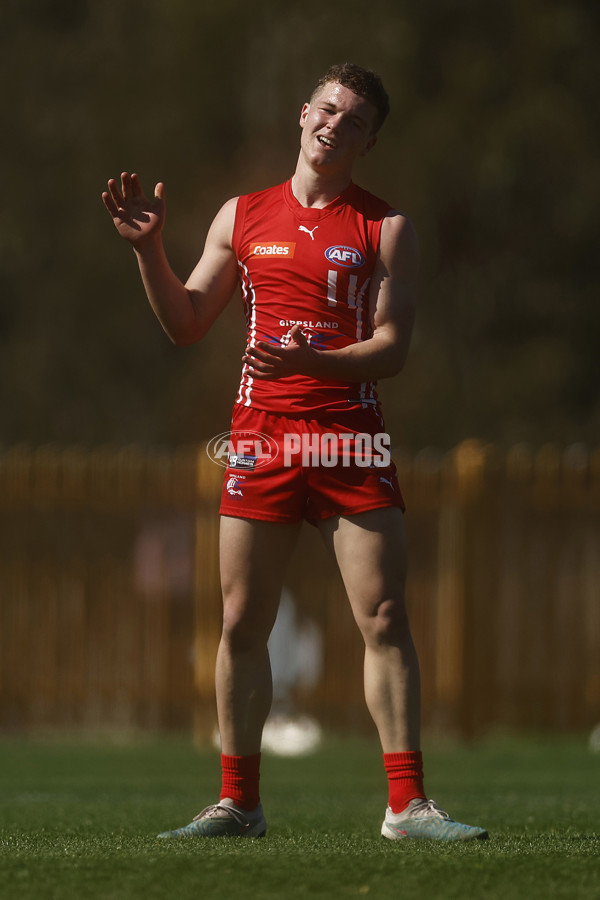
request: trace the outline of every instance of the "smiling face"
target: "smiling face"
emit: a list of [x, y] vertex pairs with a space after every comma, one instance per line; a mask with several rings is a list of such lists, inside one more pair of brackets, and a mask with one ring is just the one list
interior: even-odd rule
[[300, 119], [300, 125], [302, 129], [301, 144], [302, 152], [310, 166], [317, 171], [333, 167], [350, 171], [356, 158], [365, 155], [374, 145], [377, 139], [374, 131], [377, 111], [370, 101], [337, 82], [329, 82], [303, 106]]

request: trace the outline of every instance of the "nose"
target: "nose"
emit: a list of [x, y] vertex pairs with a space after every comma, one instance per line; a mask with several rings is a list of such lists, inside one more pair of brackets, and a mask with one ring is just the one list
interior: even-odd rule
[[330, 117], [327, 122], [325, 127], [328, 132], [335, 135], [339, 133], [340, 119], [339, 114]]

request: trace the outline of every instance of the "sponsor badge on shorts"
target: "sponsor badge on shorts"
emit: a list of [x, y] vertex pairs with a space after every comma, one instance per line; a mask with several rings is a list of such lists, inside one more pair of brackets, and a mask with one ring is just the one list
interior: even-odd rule
[[254, 470], [257, 463], [257, 458], [254, 456], [242, 456], [235, 454], [231, 454], [228, 459], [228, 467], [230, 468], [248, 470]]

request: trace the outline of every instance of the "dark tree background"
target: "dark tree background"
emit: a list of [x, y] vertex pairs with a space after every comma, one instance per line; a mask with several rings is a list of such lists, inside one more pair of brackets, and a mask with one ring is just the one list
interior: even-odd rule
[[394, 443], [448, 446], [469, 435], [506, 444], [522, 440], [597, 443], [600, 434], [599, 159], [599, 6], [583, 0], [370, 0], [241, 3], [230, 0], [3, 0], [0, 21], [2, 203], [0, 207], [0, 442], [130, 442], [172, 444], [203, 439], [227, 428], [244, 343], [240, 305], [236, 298], [204, 343], [183, 350], [172, 347], [148, 309], [131, 249], [119, 239], [99, 198], [107, 179], [125, 169], [138, 171], [149, 191], [161, 179], [167, 187], [166, 244], [174, 269], [185, 279], [201, 252], [207, 227], [224, 199], [284, 180], [292, 173], [298, 152], [298, 113], [315, 80], [330, 63], [349, 59], [379, 70], [388, 88], [393, 110], [374, 151], [362, 164], [357, 181], [411, 215], [419, 233], [423, 262], [418, 322], [409, 364], [400, 378], [380, 385]]

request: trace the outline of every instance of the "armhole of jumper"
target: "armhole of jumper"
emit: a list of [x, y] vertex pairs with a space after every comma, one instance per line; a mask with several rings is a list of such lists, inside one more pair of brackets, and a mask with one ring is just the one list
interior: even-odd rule
[[388, 207], [384, 214], [373, 222], [372, 243], [377, 257], [379, 254], [380, 242], [383, 223], [389, 214], [397, 211], [392, 207]]
[[371, 237], [372, 243], [375, 253], [377, 259], [379, 255], [380, 242], [381, 238], [381, 233], [385, 216], [373, 222], [373, 228]]
[[241, 243], [242, 239], [248, 203], [248, 195], [243, 195], [238, 197], [236, 209], [232, 239], [232, 247], [238, 260], [241, 258]]

